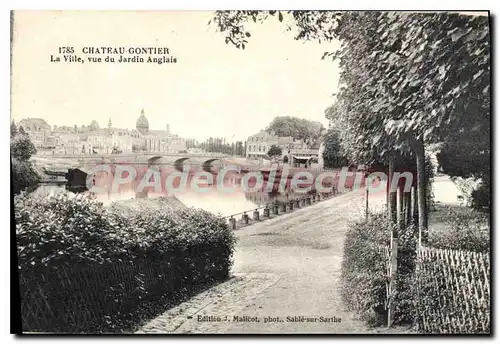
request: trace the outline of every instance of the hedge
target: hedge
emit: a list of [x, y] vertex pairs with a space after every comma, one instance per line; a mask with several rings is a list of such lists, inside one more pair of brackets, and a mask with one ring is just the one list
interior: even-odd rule
[[228, 278], [236, 239], [224, 219], [202, 210], [194, 209], [172, 209], [166, 200], [160, 199], [156, 208], [138, 205], [136, 209], [126, 208], [116, 205], [105, 207], [99, 202], [89, 196], [62, 193], [49, 196], [27, 195], [23, 193], [15, 198], [15, 217], [22, 303], [23, 331], [59, 332], [115, 332], [129, 329], [148, 316], [165, 308], [166, 304], [180, 300], [204, 286]]
[[387, 257], [386, 248], [389, 244], [390, 236], [390, 231], [385, 217], [381, 215], [371, 215], [367, 221], [350, 223], [344, 243], [341, 277], [341, 294], [348, 309], [357, 313], [363, 320], [372, 325], [380, 325], [385, 321], [386, 315], [386, 267]]
[[[443, 215], [449, 227], [447, 231], [430, 231], [430, 243], [448, 250], [426, 247], [416, 248], [417, 227], [411, 225], [398, 233], [398, 269], [396, 285], [397, 289], [393, 304], [395, 308], [394, 324], [407, 325], [417, 325], [420, 331], [436, 333], [486, 333], [489, 326], [489, 260], [488, 255], [489, 239], [486, 235], [485, 220], [480, 214], [472, 213], [467, 210], [451, 210]], [[368, 220], [351, 223], [345, 237], [341, 277], [342, 296], [349, 310], [356, 312], [367, 323], [376, 327], [387, 324], [387, 269], [389, 262], [389, 248], [391, 229], [385, 214], [371, 214]]]
[[490, 215], [488, 214], [476, 211], [467, 207], [459, 206], [441, 206], [439, 213], [435, 215], [439, 221], [444, 223], [444, 228], [431, 228], [429, 231], [429, 246], [437, 248], [461, 250], [486, 253], [490, 251]]

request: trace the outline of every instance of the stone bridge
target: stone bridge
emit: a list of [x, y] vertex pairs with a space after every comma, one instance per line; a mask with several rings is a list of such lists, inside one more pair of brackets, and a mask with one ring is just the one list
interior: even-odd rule
[[249, 166], [254, 164], [248, 163], [246, 159], [241, 157], [236, 157], [218, 154], [204, 154], [204, 155], [180, 153], [176, 154], [172, 153], [151, 152], [144, 154], [127, 153], [121, 154], [115, 154], [75, 155], [50, 155], [40, 156], [48, 159], [61, 160], [75, 160], [85, 166], [107, 163], [114, 164], [134, 164], [151, 166], [156, 165], [172, 166], [182, 172], [186, 164], [191, 167], [201, 167], [204, 171], [211, 172], [217, 167], [222, 168], [220, 167], [229, 165], [244, 166]]

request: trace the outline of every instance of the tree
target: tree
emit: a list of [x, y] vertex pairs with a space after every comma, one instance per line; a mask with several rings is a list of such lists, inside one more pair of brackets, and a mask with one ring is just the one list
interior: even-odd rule
[[267, 132], [278, 136], [285, 137], [290, 136], [294, 139], [299, 140], [303, 140], [304, 142], [311, 143], [317, 140], [320, 136], [323, 129], [323, 125], [320, 122], [288, 116], [277, 116], [273, 120], [266, 129]]
[[327, 41], [334, 39], [341, 41], [340, 50], [323, 55], [338, 61], [340, 69], [339, 91], [336, 102], [329, 111], [329, 118], [343, 129], [341, 137], [342, 144], [350, 158], [367, 163], [385, 160], [391, 165], [397, 165], [397, 157], [412, 156], [416, 163], [418, 180], [419, 228], [420, 237], [427, 229], [425, 155], [425, 144], [445, 141], [456, 128], [467, 128], [485, 114], [489, 117], [490, 99], [490, 68], [489, 17], [450, 13], [358, 12], [306, 11], [232, 11], [216, 13], [214, 20], [220, 31], [226, 34], [226, 42], [243, 49], [251, 35], [243, 28], [246, 21], [262, 21], [275, 16], [281, 23], [285, 12], [298, 29], [296, 39]]
[[12, 138], [17, 135], [18, 131], [17, 126], [16, 126], [14, 121], [11, 122], [10, 131], [10, 137]]
[[275, 157], [280, 156], [282, 155], [282, 151], [281, 147], [275, 146], [277, 145], [272, 145], [267, 153], [268, 156], [271, 157]]
[[341, 145], [341, 141], [339, 135], [339, 131], [336, 129], [330, 129], [326, 134], [323, 139], [324, 147], [323, 155], [324, 163], [325, 167], [330, 168], [340, 167], [348, 165], [348, 161], [345, 156], [344, 151]]
[[30, 190], [36, 187], [40, 180], [40, 177], [34, 168], [30, 159], [32, 155], [36, 153], [36, 149], [29, 137], [20, 126], [19, 132], [14, 134], [11, 138], [10, 146], [11, 156], [12, 183], [14, 194], [17, 194], [23, 190], [27, 189]]
[[12, 157], [20, 161], [28, 161], [32, 155], [36, 154], [36, 149], [34, 145], [27, 134], [22, 134], [21, 131], [13, 137], [11, 139], [10, 149]]

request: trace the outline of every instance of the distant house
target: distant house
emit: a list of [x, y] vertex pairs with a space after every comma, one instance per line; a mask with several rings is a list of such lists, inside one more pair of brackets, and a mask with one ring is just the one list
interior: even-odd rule
[[45, 120], [41, 118], [25, 118], [19, 122], [18, 126], [23, 128], [24, 131], [28, 134], [36, 148], [44, 148], [46, 144], [47, 139], [51, 134], [51, 128], [49, 124]]

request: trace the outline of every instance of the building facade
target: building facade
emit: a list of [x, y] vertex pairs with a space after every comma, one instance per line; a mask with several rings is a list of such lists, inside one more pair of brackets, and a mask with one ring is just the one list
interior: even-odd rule
[[248, 138], [246, 144], [246, 158], [256, 158], [265, 157], [273, 145], [280, 147], [282, 151], [281, 159], [286, 156], [290, 156], [291, 152], [296, 155], [303, 151], [307, 154], [310, 154], [310, 150], [307, 144], [302, 140], [294, 140], [292, 136], [282, 137], [270, 134], [263, 130], [260, 131], [260, 132]]
[[127, 129], [114, 128], [110, 118], [107, 128], [100, 128], [95, 119], [90, 125], [80, 127], [56, 126], [52, 129], [43, 119], [35, 118], [24, 119], [18, 123], [28, 134], [41, 154], [56, 154], [79, 155], [133, 153], [148, 153], [152, 152], [165, 153], [179, 153], [187, 151], [185, 139], [171, 132], [168, 123], [164, 130], [151, 130], [143, 109], [136, 123], [136, 128], [131, 130]]
[[37, 149], [42, 149], [46, 144], [47, 139], [51, 134], [51, 128], [49, 124], [44, 120], [40, 118], [27, 118], [21, 120], [18, 125], [19, 129], [22, 128], [29, 136], [31, 140]]

